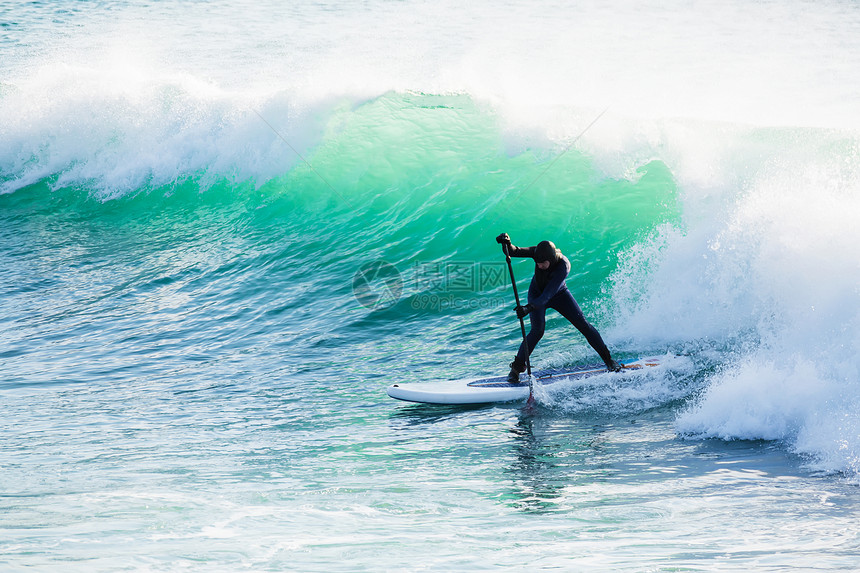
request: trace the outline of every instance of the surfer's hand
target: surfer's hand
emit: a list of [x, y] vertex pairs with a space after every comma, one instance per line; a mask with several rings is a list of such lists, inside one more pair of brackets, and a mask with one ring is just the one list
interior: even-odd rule
[[517, 306], [515, 309], [518, 318], [522, 319], [530, 313], [535, 308], [530, 304], [523, 306]]
[[507, 233], [503, 233], [499, 235], [496, 238], [497, 243], [504, 245], [507, 244], [507, 245], [511, 245], [511, 240], [508, 234]]

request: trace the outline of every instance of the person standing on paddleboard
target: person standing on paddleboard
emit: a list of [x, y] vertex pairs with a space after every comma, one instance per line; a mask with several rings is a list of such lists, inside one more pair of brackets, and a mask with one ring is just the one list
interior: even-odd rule
[[571, 266], [569, 261], [551, 241], [543, 241], [532, 247], [522, 248], [513, 246], [508, 233], [502, 233], [496, 239], [508, 256], [533, 258], [535, 262], [535, 272], [529, 287], [527, 304], [515, 308], [518, 317], [522, 318], [528, 315], [530, 320], [530, 330], [520, 347], [514, 360], [510, 365], [511, 369], [507, 380], [512, 383], [519, 383], [519, 374], [526, 370], [526, 361], [545, 332], [546, 308], [553, 308], [574, 325], [585, 337], [604, 362], [609, 371], [618, 372], [623, 367], [613, 359], [599, 332], [586, 320], [578, 304], [566, 286], [565, 281], [570, 271]]

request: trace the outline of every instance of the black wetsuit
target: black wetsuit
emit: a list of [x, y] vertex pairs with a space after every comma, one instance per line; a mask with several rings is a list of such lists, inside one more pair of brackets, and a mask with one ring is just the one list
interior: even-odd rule
[[[604, 362], [608, 363], [612, 360], [610, 353], [598, 331], [586, 320], [578, 304], [566, 286], [565, 281], [571, 268], [569, 260], [559, 253], [558, 259], [545, 270], [536, 267], [528, 292], [528, 303], [534, 308], [529, 315], [530, 323], [530, 330], [527, 336], [528, 351], [525, 347], [525, 342], [521, 344], [515, 360], [518, 370], [524, 370], [526, 360], [544, 334], [546, 321], [546, 308], [554, 308], [582, 333]], [[510, 246], [509, 256], [535, 258], [536, 247], [521, 248]]]

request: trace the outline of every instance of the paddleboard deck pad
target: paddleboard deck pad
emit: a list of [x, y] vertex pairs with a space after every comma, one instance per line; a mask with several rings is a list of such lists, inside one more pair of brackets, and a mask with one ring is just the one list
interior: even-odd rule
[[[387, 392], [390, 397], [405, 401], [417, 403], [455, 405], [478, 404], [526, 400], [529, 395], [529, 385], [527, 380], [514, 384], [508, 382], [506, 375], [488, 378], [455, 380], [431, 383], [400, 383], [389, 386]], [[546, 386], [561, 381], [579, 380], [609, 373], [604, 364], [590, 364], [570, 368], [541, 370], [533, 372], [536, 385]], [[623, 372], [659, 366], [666, 358], [657, 356], [622, 362]]]

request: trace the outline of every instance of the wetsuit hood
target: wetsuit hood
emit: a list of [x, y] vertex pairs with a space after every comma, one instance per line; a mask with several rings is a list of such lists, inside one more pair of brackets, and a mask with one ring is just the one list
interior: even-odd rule
[[561, 257], [561, 253], [551, 241], [542, 241], [536, 246], [534, 258], [538, 262], [549, 261], [552, 267]]

